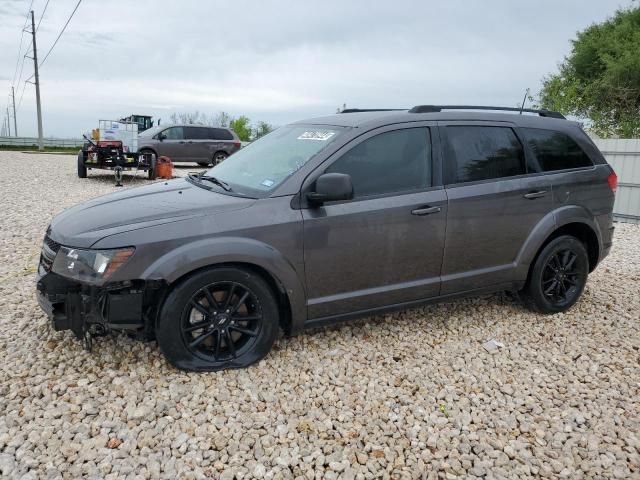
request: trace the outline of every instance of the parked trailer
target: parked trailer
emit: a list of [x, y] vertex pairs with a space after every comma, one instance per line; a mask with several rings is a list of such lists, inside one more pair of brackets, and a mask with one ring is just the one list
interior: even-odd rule
[[137, 123], [109, 120], [100, 120], [98, 128], [93, 130], [90, 138], [83, 134], [86, 142], [78, 154], [77, 167], [78, 178], [86, 178], [88, 169], [106, 169], [114, 171], [116, 186], [121, 186], [122, 172], [129, 170], [142, 170], [148, 172], [148, 177], [152, 180], [156, 178], [156, 161], [155, 154], [147, 153], [142, 154], [137, 151], [138, 134]]

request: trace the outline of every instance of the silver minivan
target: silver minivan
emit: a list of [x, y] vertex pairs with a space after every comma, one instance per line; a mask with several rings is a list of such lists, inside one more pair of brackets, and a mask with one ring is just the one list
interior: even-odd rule
[[145, 130], [138, 135], [138, 149], [140, 153], [154, 153], [157, 157], [167, 156], [174, 162], [195, 162], [202, 166], [216, 165], [241, 148], [241, 141], [232, 129], [221, 127], [213, 127], [198, 125], [164, 125]]

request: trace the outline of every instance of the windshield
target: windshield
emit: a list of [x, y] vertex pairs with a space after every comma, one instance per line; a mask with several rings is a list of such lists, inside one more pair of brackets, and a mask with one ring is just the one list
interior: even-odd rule
[[280, 128], [253, 142], [214, 167], [208, 171], [206, 175], [215, 177], [229, 184], [234, 191], [250, 196], [263, 197], [278, 186], [287, 178], [303, 166], [316, 154], [325, 148], [337, 138], [342, 131], [342, 127], [311, 125], [288, 125]]

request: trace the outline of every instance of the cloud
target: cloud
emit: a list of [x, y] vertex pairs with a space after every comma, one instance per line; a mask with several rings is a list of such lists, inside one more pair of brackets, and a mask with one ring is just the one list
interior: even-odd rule
[[[537, 90], [542, 77], [553, 70], [567, 52], [574, 33], [613, 14], [618, 6], [630, 4], [616, 0], [594, 2], [542, 0], [531, 4], [506, 0], [429, 2], [408, 0], [389, 2], [326, 0], [320, 3], [271, 0], [256, 2], [203, 2], [194, 0], [143, 2], [115, 0], [108, 2], [83, 2], [41, 71], [44, 126], [46, 134], [70, 137], [95, 126], [98, 119], [119, 118], [134, 112], [165, 117], [172, 111], [200, 111], [210, 115], [222, 110], [280, 124], [306, 117], [331, 113], [344, 102], [353, 107], [408, 107], [420, 103], [472, 103], [516, 105], [527, 87]], [[0, 13], [0, 76], [0, 87], [7, 88], [15, 66], [20, 30], [29, 2], [6, 3], [17, 11], [11, 15]], [[77, 1], [61, 0], [50, 3], [38, 35], [39, 52], [47, 52]], [[22, 132], [35, 134], [34, 88], [28, 84], [19, 116]], [[35, 0], [36, 22], [46, 0]], [[23, 79], [32, 74], [32, 64], [26, 60]]]

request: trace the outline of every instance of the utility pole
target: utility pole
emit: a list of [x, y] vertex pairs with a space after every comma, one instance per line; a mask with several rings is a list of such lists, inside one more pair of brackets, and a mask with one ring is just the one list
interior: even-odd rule
[[38, 67], [37, 53], [36, 40], [36, 33], [34, 17], [34, 11], [31, 9], [32, 31], [33, 54], [34, 66], [34, 71], [36, 95], [37, 110], [38, 130], [38, 140], [39, 150], [42, 151], [43, 149], [43, 143], [42, 120], [41, 110], [40, 89]]
[[17, 125], [16, 112], [15, 97], [15, 93], [14, 86], [12, 86], [12, 101], [13, 109], [14, 129], [14, 136], [17, 137]]
[[8, 131], [8, 135], [6, 136], [11, 136], [10, 124], [9, 109], [7, 105], [6, 111], [7, 119], [6, 117]]

